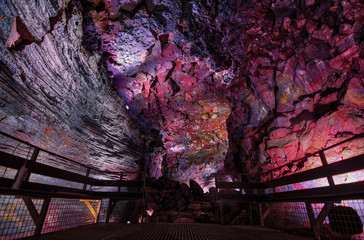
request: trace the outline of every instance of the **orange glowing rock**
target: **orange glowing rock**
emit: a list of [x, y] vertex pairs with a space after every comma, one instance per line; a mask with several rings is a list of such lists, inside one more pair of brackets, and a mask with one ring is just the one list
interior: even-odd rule
[[210, 117], [212, 118], [210, 119], [215, 119], [219, 116], [218, 115], [214, 113], [213, 114], [212, 113]]
[[210, 117], [208, 113], [205, 113], [201, 115], [202, 119], [206, 120], [210, 118], [208, 117]]

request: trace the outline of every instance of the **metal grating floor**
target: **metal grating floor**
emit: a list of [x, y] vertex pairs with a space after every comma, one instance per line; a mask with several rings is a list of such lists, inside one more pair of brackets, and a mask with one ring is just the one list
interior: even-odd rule
[[143, 229], [141, 232], [140, 225], [132, 225], [121, 232], [104, 239], [107, 240], [180, 240], [184, 239], [195, 240], [237, 240], [241, 239], [240, 237], [228, 229], [223, 226], [219, 225], [205, 224], [143, 224]]
[[132, 240], [236, 240], [240, 239], [249, 240], [307, 240], [307, 238], [296, 236], [270, 229], [254, 226], [233, 225], [235, 226], [208, 224], [201, 224], [197, 223], [191, 224], [170, 224], [166, 223], [144, 224], [114, 224], [98, 223], [61, 231], [44, 234], [34, 237], [27, 238], [30, 240], [81, 240], [125, 240], [123, 239]]

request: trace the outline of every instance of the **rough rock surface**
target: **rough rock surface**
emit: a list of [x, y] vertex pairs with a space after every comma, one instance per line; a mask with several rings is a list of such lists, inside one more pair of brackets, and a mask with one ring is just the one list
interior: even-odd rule
[[[132, 147], [138, 139], [126, 117], [126, 108], [143, 128], [148, 156], [145, 160], [145, 166], [150, 177], [166, 176], [185, 183], [192, 179], [199, 183], [205, 191], [212, 185], [212, 173], [225, 170], [255, 174], [287, 163], [364, 131], [364, 115], [363, 4], [358, 0], [329, 1], [259, 0], [180, 1], [176, 0], [114, 1], [44, 1], [38, 4], [21, 1], [15, 5], [6, 0], [0, 10], [1, 61], [3, 89], [12, 89], [13, 94], [2, 94], [2, 117], [13, 130], [28, 129], [29, 124], [44, 123], [48, 117], [50, 123], [62, 125], [68, 136], [76, 135], [81, 141], [100, 150], [98, 154], [107, 155], [117, 152], [126, 156], [137, 155], [124, 148], [126, 142]], [[364, 152], [363, 141], [358, 140], [327, 153], [328, 161], [332, 162]], [[300, 165], [293, 164], [274, 174], [279, 176], [318, 166], [318, 158], [313, 158]], [[33, 104], [46, 113], [39, 115], [31, 111]], [[103, 81], [109, 84], [126, 103], [116, 97]], [[135, 165], [130, 159], [123, 162], [131, 167]], [[40, 18], [32, 18], [36, 13]]]
[[83, 27], [83, 16], [76, 8], [59, 1], [16, 1], [16, 5], [10, 1], [2, 1], [0, 9], [0, 36], [0, 125], [2, 130], [49, 150], [65, 155], [85, 164], [105, 170], [115, 171], [123, 169], [137, 169], [138, 165], [135, 160], [141, 155], [140, 143], [138, 130], [129, 117], [124, 103], [109, 86], [107, 76], [102, 66], [100, 56], [96, 53], [87, 51], [82, 45]]

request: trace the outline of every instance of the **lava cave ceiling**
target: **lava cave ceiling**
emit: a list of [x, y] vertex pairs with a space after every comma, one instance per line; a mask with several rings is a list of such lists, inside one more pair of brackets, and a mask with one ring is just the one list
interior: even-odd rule
[[[252, 177], [261, 171], [282, 165], [357, 134], [364, 133], [364, 4], [359, 0], [117, 0], [1, 0], [0, 5], [0, 124], [2, 130], [32, 143], [99, 169], [118, 170], [146, 169], [149, 178], [165, 176], [187, 184], [191, 178], [196, 181], [206, 190], [212, 185], [212, 173], [230, 171], [249, 173]], [[363, 140], [356, 140], [327, 153], [328, 162], [332, 162], [364, 152]], [[293, 164], [281, 169], [280, 175], [312, 168], [318, 164], [317, 158], [310, 158], [302, 165]]]

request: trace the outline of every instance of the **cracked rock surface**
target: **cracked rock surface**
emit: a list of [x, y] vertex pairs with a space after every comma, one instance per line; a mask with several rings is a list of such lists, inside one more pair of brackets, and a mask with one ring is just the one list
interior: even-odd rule
[[[22, 1], [5, 1], [0, 9], [1, 71], [1, 121], [10, 131], [28, 135], [32, 141], [44, 142], [48, 136], [48, 143], [70, 153], [72, 148], [80, 148], [98, 167], [136, 168], [143, 138], [146, 152], [143, 162], [149, 176], [157, 178], [164, 176], [185, 183], [192, 179], [199, 183], [205, 191], [213, 184], [212, 174], [221, 171], [247, 172], [253, 177], [259, 173], [287, 163], [364, 131], [364, 70], [363, 49], [364, 5], [358, 0], [347, 1], [241, 0], [198, 0], [76, 1], [43, 1], [37, 3]], [[363, 143], [360, 139], [327, 153], [328, 162], [333, 162], [364, 152]], [[298, 165], [293, 164], [276, 173], [280, 176], [315, 167], [319, 163], [316, 157]], [[63, 146], [62, 138], [72, 138], [71, 145]], [[140, 129], [145, 137], [140, 137], [136, 129]]]

